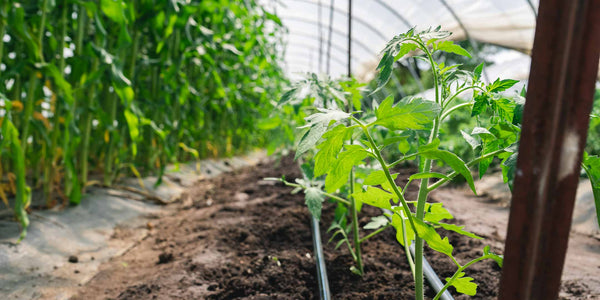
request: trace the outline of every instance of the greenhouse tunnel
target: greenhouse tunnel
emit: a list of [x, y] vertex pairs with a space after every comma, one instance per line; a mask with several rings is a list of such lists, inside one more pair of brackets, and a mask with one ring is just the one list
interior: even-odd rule
[[518, 0], [80, 0], [0, 0], [0, 245], [0, 299], [600, 299], [600, 1]]

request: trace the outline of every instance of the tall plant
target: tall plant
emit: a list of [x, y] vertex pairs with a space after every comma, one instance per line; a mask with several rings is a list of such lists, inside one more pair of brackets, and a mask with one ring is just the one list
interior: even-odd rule
[[[445, 40], [451, 33], [436, 29], [419, 32], [411, 30], [392, 39], [382, 51], [382, 58], [377, 68], [379, 72], [378, 86], [382, 86], [389, 80], [394, 62], [410, 53], [422, 53], [416, 57], [430, 65], [434, 86], [434, 99], [429, 100], [418, 97], [408, 97], [396, 101], [391, 95], [380, 103], [374, 102], [369, 110], [350, 113], [341, 109], [339, 103], [353, 103], [360, 111], [360, 92], [356, 85], [344, 90], [324, 81], [314, 84], [323, 96], [314, 100], [314, 112], [308, 116], [296, 152], [296, 157], [312, 149], [319, 150], [314, 156], [314, 169], [305, 172], [305, 179], [293, 183], [282, 180], [287, 184], [305, 192], [307, 205], [313, 215], [320, 216], [321, 204], [325, 198], [333, 199], [353, 216], [366, 204], [383, 209], [384, 213], [364, 227], [376, 230], [362, 238], [354, 228], [358, 226], [356, 217], [350, 217], [350, 224], [338, 220], [333, 226], [342, 239], [338, 244], [346, 243], [356, 263], [350, 270], [358, 274], [363, 274], [360, 244], [388, 227], [395, 227], [397, 240], [402, 246], [414, 276], [416, 299], [423, 299], [423, 249], [425, 242], [432, 249], [448, 256], [458, 269], [435, 298], [436, 300], [451, 285], [459, 292], [474, 296], [477, 286], [470, 277], [465, 277], [465, 268], [484, 259], [493, 259], [501, 266], [502, 258], [485, 247], [482, 256], [464, 264], [459, 263], [453, 255], [453, 247], [447, 237], [442, 238], [438, 229], [448, 230], [474, 238], [481, 238], [459, 226], [443, 222], [454, 217], [439, 203], [428, 203], [428, 194], [458, 176], [464, 177], [471, 189], [476, 192], [470, 167], [478, 164], [480, 175], [484, 174], [491, 160], [498, 156], [503, 162], [503, 171], [506, 182], [511, 181], [517, 141], [520, 130], [520, 114], [523, 104], [519, 97], [507, 97], [502, 94], [518, 81], [512, 80], [497, 80], [489, 84], [480, 81], [483, 63], [471, 71], [462, 70], [455, 65], [449, 66], [435, 61], [435, 54], [442, 51], [470, 57], [467, 51], [451, 41]], [[460, 109], [470, 109], [472, 117], [477, 119], [477, 125], [470, 134], [462, 134], [479, 154], [477, 158], [467, 163], [454, 153], [440, 148], [439, 131], [441, 122]], [[418, 172], [410, 176], [407, 184], [403, 186], [396, 184], [394, 168], [408, 160], [417, 160]], [[419, 181], [419, 191], [416, 199], [407, 199], [406, 191], [410, 184]], [[393, 151], [392, 144], [404, 154], [392, 163], [386, 160], [385, 152]], [[368, 170], [363, 178], [348, 182], [352, 170], [357, 167]], [[439, 173], [432, 168], [434, 162], [443, 163], [452, 169], [451, 173]], [[286, 101], [299, 90], [294, 86], [282, 100]], [[410, 254], [409, 247], [414, 241], [415, 255]], [[459, 103], [455, 101], [468, 95], [469, 100]], [[324, 174], [324, 183], [317, 177]], [[357, 185], [356, 190], [352, 191], [351, 185]]]
[[[94, 184], [111, 185], [124, 173], [162, 175], [169, 164], [210, 156], [227, 155], [265, 145], [269, 142], [269, 134], [261, 129], [254, 120], [268, 116], [274, 105], [269, 97], [279, 94], [285, 78], [280, 66], [281, 56], [278, 50], [284, 30], [278, 17], [266, 11], [255, 0], [167, 1], [141, 0], [55, 0], [33, 1], [3, 0], [0, 5], [0, 61], [4, 68], [0, 74], [0, 91], [8, 98], [0, 103], [0, 118], [9, 119], [17, 130], [24, 166], [25, 184], [42, 188], [47, 207], [56, 205], [57, 200], [74, 205], [80, 203], [85, 187]], [[1, 158], [4, 182], [17, 173], [17, 163], [6, 155]], [[14, 194], [13, 188], [3, 190], [7, 195]]]

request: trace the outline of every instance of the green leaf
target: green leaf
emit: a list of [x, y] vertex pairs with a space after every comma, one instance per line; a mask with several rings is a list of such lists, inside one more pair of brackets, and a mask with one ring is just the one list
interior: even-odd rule
[[459, 226], [454, 224], [440, 223], [436, 223], [436, 225], [438, 225], [447, 230], [456, 232], [456, 233], [476, 239], [483, 239], [483, 238], [476, 235], [463, 229], [466, 226]]
[[474, 182], [473, 178], [469, 169], [466, 165], [464, 161], [455, 154], [449, 151], [436, 149], [437, 150], [427, 150], [420, 152], [423, 157], [431, 159], [437, 159], [441, 160], [448, 165], [454, 170], [465, 178], [470, 187], [475, 194], [477, 194], [475, 189]]
[[386, 147], [392, 144], [399, 142], [405, 141], [411, 136], [407, 134], [403, 135], [395, 136], [388, 138], [384, 139], [383, 143], [382, 144], [383, 147]]
[[368, 156], [368, 152], [364, 150], [361, 146], [355, 145], [350, 145], [345, 147], [348, 149], [340, 154], [335, 162], [332, 167], [329, 171], [326, 178], [325, 183], [326, 191], [330, 192], [334, 192], [341, 187], [348, 181], [348, 177], [352, 167], [356, 165]]
[[512, 124], [515, 111], [516, 103], [508, 99], [504, 98], [501, 98], [496, 100], [492, 101], [492, 106], [495, 112], [499, 115], [501, 119], [507, 121], [507, 122]]
[[481, 127], [475, 127], [471, 133], [471, 135], [475, 135], [479, 136], [482, 140], [486, 142], [488, 141], [495, 140], [496, 138], [488, 129]]
[[394, 198], [392, 194], [385, 191], [381, 189], [369, 186], [365, 192], [356, 192], [351, 196], [363, 203], [373, 206], [385, 209], [391, 209], [390, 199]]
[[595, 203], [597, 220], [600, 225], [600, 157], [596, 156], [590, 156], [584, 152], [584, 157], [582, 165], [584, 170], [587, 174], [590, 181], [592, 187], [592, 191]]
[[436, 223], [444, 219], [452, 219], [454, 218], [452, 214], [447, 210], [444, 208], [442, 203], [426, 203], [425, 206], [425, 213], [424, 220], [429, 222]]
[[128, 125], [130, 137], [133, 142], [131, 145], [131, 148], [133, 156], [136, 156], [137, 152], [137, 146], [136, 142], [138, 141], [139, 135], [139, 120], [137, 115], [136, 115], [128, 109], [124, 110], [124, 115]]
[[280, 126], [282, 123], [280, 116], [274, 116], [270, 118], [260, 119], [262, 120], [258, 121], [257, 126], [259, 129], [266, 130], [271, 130], [276, 128]]
[[301, 166], [301, 168], [302, 172], [307, 179], [310, 180], [314, 179], [314, 172], [309, 163], [303, 163]]
[[496, 93], [504, 91], [515, 85], [515, 84], [519, 82], [518, 80], [507, 79], [503, 80], [498, 79], [489, 85], [487, 87], [488, 92], [492, 93]]
[[483, 250], [485, 256], [488, 256], [495, 261], [498, 265], [498, 266], [502, 268], [503, 266], [503, 256], [495, 254], [496, 253], [490, 252], [490, 246], [488, 245], [486, 245]]
[[502, 169], [503, 179], [504, 183], [508, 183], [511, 190], [513, 189], [514, 179], [515, 174], [516, 172], [516, 168], [518, 153], [515, 152], [504, 160], [502, 163]]
[[504, 263], [504, 257], [501, 255], [499, 255], [490, 251], [490, 246], [488, 245], [484, 247], [483, 248], [483, 255], [488, 256], [496, 262], [501, 269], [502, 267], [502, 266]]
[[461, 134], [463, 137], [471, 147], [474, 151], [477, 147], [481, 146], [481, 143], [476, 139], [467, 133], [461, 130]]
[[[365, 179], [364, 182], [365, 185], [379, 185], [388, 182], [387, 178], [384, 171], [382, 170], [372, 171]], [[395, 179], [397, 178], [398, 174], [391, 174], [392, 178]]]
[[320, 176], [328, 172], [335, 161], [337, 156], [341, 149], [345, 140], [349, 138], [352, 130], [341, 124], [323, 134], [324, 141], [320, 143], [316, 148], [320, 150], [315, 156], [315, 168], [314, 172], [316, 177]]
[[327, 129], [326, 125], [320, 124], [322, 123], [317, 123], [312, 126], [301, 138], [295, 153], [295, 160], [308, 150], [312, 149], [315, 145], [321, 138]]
[[459, 55], [471, 58], [471, 57], [470, 53], [459, 45], [456, 44], [452, 41], [440, 41], [442, 42], [435, 43], [433, 49], [434, 47], [434, 50], [442, 51]]
[[316, 124], [321, 124], [327, 126], [333, 121], [338, 121], [349, 118], [352, 115], [339, 109], [316, 108], [320, 113], [315, 113], [305, 118], [308, 124], [300, 128], [310, 127]]
[[454, 280], [451, 280], [451, 278], [446, 278], [446, 281], [456, 288], [457, 292], [471, 296], [472, 296], [476, 295], [477, 289], [477, 284], [473, 282], [473, 278], [469, 277], [464, 277], [465, 273], [461, 271], [458, 275]]
[[126, 5], [123, 1], [119, 0], [100, 0], [100, 7], [103, 13], [109, 18], [113, 21], [119, 24], [125, 24], [127, 20], [125, 14]]
[[369, 229], [374, 230], [385, 226], [390, 223], [390, 222], [386, 216], [375, 216], [377, 217], [372, 217], [370, 222], [366, 224], [363, 228], [365, 229]]
[[403, 213], [398, 211], [392, 216], [392, 225], [396, 231], [396, 238], [399, 243], [404, 246], [404, 240], [403, 227], [406, 232], [406, 239], [409, 243], [415, 239], [415, 234], [410, 224], [408, 219], [400, 216], [399, 214]]
[[419, 98], [403, 99], [397, 105], [393, 106], [393, 96], [389, 96], [383, 101], [375, 112], [377, 119], [373, 124], [382, 126], [394, 131], [397, 130], [405, 130], [409, 129], [414, 130], [420, 130], [429, 128], [431, 126], [432, 122], [439, 113], [441, 109], [437, 103]]
[[473, 79], [476, 83], [481, 77], [481, 76], [483, 69], [484, 63], [482, 62], [474, 69], [473, 74]]
[[322, 205], [324, 198], [321, 192], [318, 188], [314, 187], [310, 187], [305, 190], [305, 203], [310, 213], [316, 218], [320, 220], [321, 215]]
[[488, 96], [484, 94], [481, 94], [474, 97], [474, 104], [472, 108], [471, 117], [477, 116], [484, 112], [489, 104]]
[[484, 159], [479, 162], [478, 173], [479, 173], [479, 177], [480, 179], [482, 178], [489, 167], [493, 160], [493, 157], [489, 157], [491, 158]]
[[447, 237], [442, 238], [436, 231], [434, 227], [418, 219], [414, 218], [413, 220], [419, 237], [426, 241], [430, 248], [434, 250], [452, 257], [453, 247], [450, 243]]

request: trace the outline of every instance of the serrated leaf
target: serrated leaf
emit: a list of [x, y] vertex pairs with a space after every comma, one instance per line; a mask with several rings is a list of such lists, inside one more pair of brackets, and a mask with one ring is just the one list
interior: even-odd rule
[[311, 115], [305, 118], [305, 120], [308, 124], [304, 126], [300, 127], [301, 128], [310, 127], [316, 124], [321, 124], [327, 127], [331, 121], [338, 121], [349, 118], [352, 115], [339, 109], [317, 108], [319, 112]]
[[504, 91], [515, 85], [515, 84], [519, 82], [518, 80], [508, 79], [502, 80], [498, 79], [495, 81], [487, 87], [487, 90], [491, 93], [496, 93]]
[[452, 257], [453, 247], [450, 243], [447, 237], [442, 238], [431, 225], [427, 224], [422, 221], [418, 219], [414, 218], [413, 220], [419, 237], [426, 241], [430, 248], [434, 250]]
[[356, 145], [350, 145], [346, 146], [347, 150], [338, 155], [338, 159], [334, 163], [327, 175], [325, 182], [326, 191], [330, 192], [334, 192], [341, 187], [348, 181], [348, 177], [352, 167], [356, 165], [368, 156], [368, 152], [360, 146]]
[[433, 120], [439, 113], [441, 109], [437, 103], [419, 98], [405, 99], [402, 100], [393, 107], [393, 97], [389, 96], [383, 101], [375, 112], [377, 119], [373, 124], [382, 126], [394, 131], [397, 130], [405, 130], [409, 129], [414, 130], [420, 130], [429, 128]]
[[493, 157], [489, 157], [491, 158], [484, 159], [479, 162], [478, 172], [479, 174], [479, 178], [481, 179], [489, 167], [492, 161], [493, 161]]
[[370, 222], [366, 224], [363, 228], [366, 229], [374, 230], [385, 226], [390, 223], [390, 222], [386, 216], [375, 216], [377, 217], [372, 217]]
[[[382, 170], [372, 171], [365, 179], [364, 182], [365, 185], [379, 185], [388, 181], [384, 171]], [[395, 179], [397, 178], [398, 174], [391, 174], [392, 178]]]
[[475, 188], [473, 178], [469, 169], [466, 165], [464, 161], [455, 154], [449, 151], [436, 149], [437, 150], [426, 150], [419, 153], [424, 157], [431, 159], [437, 159], [441, 160], [448, 165], [454, 170], [465, 178], [468, 184], [474, 193], [477, 194]]
[[513, 154], [506, 158], [502, 163], [502, 169], [503, 179], [504, 183], [508, 183], [509, 187], [512, 192], [514, 181], [514, 177], [516, 172], [516, 168], [518, 153], [513, 153]]
[[500, 117], [502, 119], [508, 122], [508, 123], [512, 123], [515, 111], [516, 103], [510, 100], [505, 98], [501, 98], [496, 100], [491, 103], [493, 103], [493, 107], [496, 112]]
[[295, 156], [295, 160], [308, 150], [312, 149], [315, 145], [321, 138], [327, 129], [326, 125], [319, 123], [313, 125], [302, 137], [300, 141], [296, 150]]
[[351, 130], [345, 126], [341, 124], [323, 134], [324, 141], [317, 146], [318, 152], [315, 156], [315, 166], [314, 175], [317, 177], [327, 173], [332, 166], [346, 139], [349, 138], [349, 134], [351, 134]]
[[483, 69], [484, 63], [482, 62], [474, 69], [473, 74], [473, 81], [477, 82], [481, 77], [481, 76]]
[[315, 177], [313, 168], [311, 167], [309, 163], [303, 163], [301, 166], [302, 173], [303, 173], [305, 177], [309, 180], [311, 180]]
[[365, 192], [355, 192], [352, 197], [366, 204], [377, 207], [385, 209], [391, 209], [390, 199], [395, 198], [393, 194], [387, 192], [381, 189], [369, 186]]
[[480, 95], [475, 96], [474, 101], [475, 101], [472, 108], [471, 117], [477, 116], [484, 112], [489, 104], [488, 96], [484, 94], [480, 94]]
[[447, 230], [456, 232], [456, 233], [476, 239], [482, 239], [482, 237], [480, 237], [470, 232], [466, 231], [463, 228], [466, 226], [459, 226], [454, 224], [440, 223], [435, 224], [438, 225]]
[[452, 53], [463, 56], [471, 58], [471, 57], [470, 53], [459, 45], [456, 44], [452, 41], [440, 41], [442, 42], [435, 43], [434, 46], [434, 50], [442, 51]]
[[426, 203], [425, 208], [425, 213], [424, 220], [429, 222], [436, 223], [444, 219], [452, 219], [454, 218], [452, 214], [450, 214], [450, 212], [444, 208], [442, 203]]
[[457, 292], [471, 296], [472, 296], [476, 295], [477, 289], [477, 284], [473, 282], [473, 278], [469, 277], [464, 277], [465, 273], [461, 271], [455, 279], [451, 281], [451, 278], [446, 278], [447, 283], [448, 282], [452, 282], [450, 284], [456, 288]]
[[386, 147], [392, 144], [400, 142], [405, 141], [411, 136], [407, 134], [404, 135], [396, 136], [384, 139], [383, 143], [382, 144], [383, 147]]
[[310, 213], [316, 218], [320, 220], [321, 215], [322, 205], [324, 198], [321, 192], [318, 188], [314, 187], [310, 187], [305, 190], [305, 203]]
[[488, 256], [495, 261], [498, 265], [498, 266], [502, 268], [503, 266], [503, 256], [499, 255], [496, 254], [490, 251], [490, 246], [488, 245], [486, 245], [483, 250], [484, 254], [484, 255]]
[[480, 137], [483, 141], [488, 141], [496, 139], [496, 135], [495, 137], [488, 129], [481, 127], [475, 127], [471, 133], [471, 135], [476, 135]]
[[463, 137], [471, 147], [474, 151], [477, 147], [481, 146], [481, 143], [476, 139], [467, 133], [461, 130], [461, 134]]

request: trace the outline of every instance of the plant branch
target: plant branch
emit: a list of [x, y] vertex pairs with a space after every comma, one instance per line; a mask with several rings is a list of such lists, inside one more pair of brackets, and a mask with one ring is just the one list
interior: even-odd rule
[[466, 106], [470, 106], [474, 104], [471, 102], [467, 102], [465, 103], [459, 104], [451, 108], [444, 112], [440, 118], [441, 122], [443, 120], [453, 112], [456, 110]]
[[372, 232], [366, 236], [360, 239], [359, 241], [361, 244], [365, 241], [383, 231], [392, 225], [390, 224], [392, 223], [388, 223], [388, 224]]
[[433, 299], [434, 300], [439, 300], [439, 299], [443, 293], [447, 290], [454, 280], [456, 280], [461, 272], [462, 272], [467, 268], [473, 264], [485, 259], [492, 258], [492, 256], [490, 255], [484, 255], [484, 256], [474, 259], [469, 262], [463, 266], [461, 266], [455, 261], [456, 263], [459, 267], [457, 271], [454, 274], [447, 282], [444, 286], [436, 295]]
[[[335, 200], [348, 206], [350, 206], [350, 201], [347, 200], [335, 195], [319, 190], [319, 192], [323, 195], [327, 197]], [[287, 186], [293, 187], [306, 188], [306, 187], [299, 184], [292, 183], [282, 179], [278, 178], [276, 179], [280, 181], [283, 183]], [[270, 179], [265, 179], [268, 180], [272, 180]]]
[[[454, 171], [447, 175], [447, 178], [442, 179], [429, 186], [428, 186], [427, 190], [432, 191], [449, 181], [456, 177], [459, 173], [455, 171]], [[478, 163], [483, 160], [488, 158], [493, 157], [504, 152], [507, 152], [503, 149], [502, 149], [491, 152], [471, 161], [466, 166], [470, 167], [477, 163]]]

